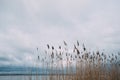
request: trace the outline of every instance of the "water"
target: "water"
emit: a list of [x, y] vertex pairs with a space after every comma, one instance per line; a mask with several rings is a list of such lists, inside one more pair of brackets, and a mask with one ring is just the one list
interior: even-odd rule
[[47, 76], [42, 76], [44, 75], [40, 76], [41, 75], [37, 76], [31, 76], [19, 75], [16, 76], [12, 75], [14, 76], [9, 75], [11, 76], [0, 76], [0, 80], [47, 80], [45, 79], [49, 80], [49, 76], [45, 75]]
[[0, 75], [0, 80], [74, 80], [75, 79], [75, 75], [59, 75], [53, 74], [55, 75]]

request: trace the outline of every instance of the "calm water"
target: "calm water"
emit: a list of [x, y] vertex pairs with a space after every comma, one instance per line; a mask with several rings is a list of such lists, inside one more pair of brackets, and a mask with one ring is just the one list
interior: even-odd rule
[[48, 78], [50, 77], [48, 76], [27, 76], [22, 75], [18, 76], [0, 76], [0, 80], [47, 80], [45, 79], [50, 80]]
[[1, 77], [0, 75], [0, 80], [49, 80], [50, 78], [53, 80], [55, 80], [59, 78], [59, 80], [62, 80], [64, 76], [65, 79], [66, 76], [68, 76], [70, 80], [70, 74], [69, 77], [68, 75], [62, 76], [64, 75], [59, 76], [55, 75], [52, 76], [52, 79], [51, 76], [47, 75], [37, 75], [39, 76], [34, 75], [30, 76], [31, 75], [23, 76], [25, 75], [21, 75], [13, 76], [15, 75], [11, 76], [13, 75], [7, 76], [2, 75]]

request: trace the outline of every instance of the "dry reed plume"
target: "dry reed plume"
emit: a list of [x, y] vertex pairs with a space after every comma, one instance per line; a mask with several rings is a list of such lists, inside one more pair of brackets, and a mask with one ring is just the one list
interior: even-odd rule
[[[48, 44], [47, 45], [47, 50], [45, 50], [45, 56], [46, 57], [42, 58], [38, 55], [38, 57], [37, 59], [42, 61], [42, 67], [45, 67], [43, 72], [45, 73], [43, 74], [48, 74], [49, 77], [43, 77], [42, 80], [120, 80], [120, 53], [116, 54], [106, 54], [102, 52], [97, 51], [95, 52], [91, 52], [87, 51], [87, 50], [84, 44], [81, 46], [80, 45], [78, 41], [77, 42], [74, 46], [71, 53], [70, 51], [69, 51], [67, 42], [64, 41], [64, 46], [60, 46], [57, 48]], [[36, 76], [36, 80], [40, 80], [37, 78]], [[38, 47], [37, 50], [38, 52]], [[82, 49], [80, 48], [82, 47]], [[46, 68], [45, 66], [46, 64]], [[48, 71], [49, 69], [49, 73]], [[64, 64], [65, 63], [67, 64]]]

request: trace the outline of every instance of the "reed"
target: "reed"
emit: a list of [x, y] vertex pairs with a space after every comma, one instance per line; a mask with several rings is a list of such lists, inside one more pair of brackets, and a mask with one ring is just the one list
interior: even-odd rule
[[[93, 52], [87, 51], [87, 49], [84, 44], [81, 47], [80, 44], [77, 40], [76, 44], [74, 44], [72, 53], [68, 48], [68, 46], [67, 42], [63, 41], [64, 46], [58, 46], [58, 48], [55, 48], [55, 47], [48, 44], [47, 45], [47, 49], [45, 51], [45, 57], [41, 60], [45, 60], [44, 61], [40, 61], [41, 57], [39, 56], [38, 55], [38, 60], [43, 63], [42, 67], [46, 67], [45, 68], [44, 74], [49, 74], [48, 76], [50, 76], [47, 78], [42, 78], [42, 80], [120, 80], [120, 53], [116, 54], [105, 54], [104, 52], [96, 51]], [[50, 72], [48, 73], [47, 70], [49, 70], [50, 68]], [[66, 66], [65, 64], [66, 61]], [[38, 79], [37, 77], [36, 80]], [[38, 48], [37, 49], [38, 51]], [[36, 74], [37, 76], [37, 73]]]

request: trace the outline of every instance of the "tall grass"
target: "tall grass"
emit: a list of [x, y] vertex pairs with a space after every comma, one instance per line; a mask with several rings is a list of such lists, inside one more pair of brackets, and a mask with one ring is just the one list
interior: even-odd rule
[[[58, 48], [55, 48], [55, 47], [48, 44], [47, 45], [47, 50], [46, 48], [44, 56], [46, 57], [42, 58], [38, 55], [38, 60], [45, 60], [43, 61], [42, 62], [43, 63], [42, 67], [46, 67], [44, 69], [44, 74], [49, 74], [48, 76], [49, 76], [48, 78], [44, 77], [43, 76], [42, 80], [120, 80], [120, 53], [116, 54], [106, 54], [102, 52], [97, 51], [93, 52], [87, 51], [87, 50], [84, 44], [81, 47], [78, 41], [77, 42], [74, 46], [71, 52], [70, 51], [68, 48], [68, 44], [64, 41], [63, 46], [58, 46]], [[51, 71], [48, 73], [47, 70]], [[37, 76], [36, 79], [37, 80], [38, 80]], [[39, 62], [41, 63], [41, 61]], [[66, 65], [65, 63], [66, 61]], [[37, 49], [38, 51], [38, 48]], [[42, 53], [41, 54], [42, 56]]]

